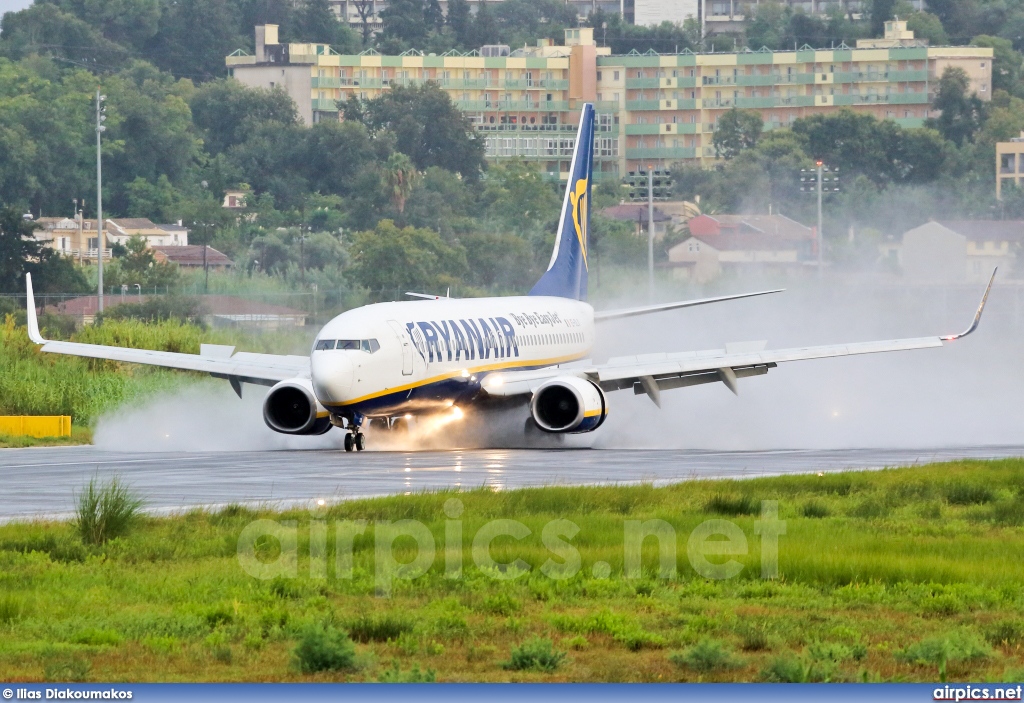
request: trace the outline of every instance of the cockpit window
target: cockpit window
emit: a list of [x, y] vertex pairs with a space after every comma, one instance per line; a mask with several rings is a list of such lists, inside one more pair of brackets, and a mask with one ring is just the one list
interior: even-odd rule
[[328, 350], [351, 350], [356, 351], [360, 350], [371, 354], [379, 350], [380, 346], [376, 339], [368, 339], [364, 340], [318, 340], [315, 347], [315, 351]]

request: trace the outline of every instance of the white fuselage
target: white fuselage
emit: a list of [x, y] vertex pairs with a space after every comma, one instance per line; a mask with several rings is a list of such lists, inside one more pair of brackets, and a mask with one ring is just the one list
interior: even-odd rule
[[588, 357], [594, 341], [594, 313], [589, 303], [558, 297], [523, 296], [498, 298], [421, 300], [374, 304], [340, 314], [321, 329], [311, 353], [311, 380], [316, 397], [330, 412], [358, 422], [365, 416], [393, 416], [406, 413], [427, 412], [469, 400], [478, 393], [482, 379], [491, 371], [547, 367]]

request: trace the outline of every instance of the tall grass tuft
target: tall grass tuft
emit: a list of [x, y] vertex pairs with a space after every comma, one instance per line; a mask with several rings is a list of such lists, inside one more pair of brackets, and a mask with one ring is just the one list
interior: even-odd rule
[[83, 542], [96, 545], [102, 544], [113, 538], [126, 534], [139, 519], [144, 500], [137, 495], [116, 476], [103, 485], [94, 477], [82, 492], [76, 495], [76, 514], [75, 525]]
[[967, 505], [985, 503], [993, 501], [995, 497], [994, 493], [991, 488], [982, 484], [963, 482], [956, 482], [947, 486], [945, 492], [946, 501], [953, 505]]
[[413, 624], [411, 620], [391, 613], [377, 615], [364, 615], [357, 618], [348, 623], [348, 630], [351, 637], [356, 641], [364, 643], [372, 641], [385, 642], [398, 639], [402, 634], [412, 632]]
[[759, 510], [758, 502], [751, 495], [733, 496], [722, 494], [717, 494], [710, 499], [705, 505], [705, 510], [708, 512], [732, 516], [757, 514]]

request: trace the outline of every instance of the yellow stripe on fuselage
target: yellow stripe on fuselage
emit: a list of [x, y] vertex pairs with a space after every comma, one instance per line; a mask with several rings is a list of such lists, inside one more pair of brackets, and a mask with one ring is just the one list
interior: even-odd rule
[[[469, 373], [474, 375], [488, 371], [505, 370], [523, 367], [543, 367], [583, 359], [586, 355], [572, 355], [562, 357], [534, 360], [522, 360], [465, 368]], [[457, 369], [445, 374], [439, 375], [408, 384], [386, 389], [332, 405], [344, 406], [356, 404], [394, 393], [410, 390], [453, 378], [460, 377], [464, 369]]]

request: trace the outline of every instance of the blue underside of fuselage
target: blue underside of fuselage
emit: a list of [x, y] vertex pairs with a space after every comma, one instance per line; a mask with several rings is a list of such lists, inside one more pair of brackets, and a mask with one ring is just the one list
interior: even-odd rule
[[355, 415], [374, 417], [434, 411], [453, 404], [466, 403], [480, 391], [480, 382], [456, 377], [386, 394], [352, 404], [338, 405], [324, 404], [332, 413], [349, 418]]

